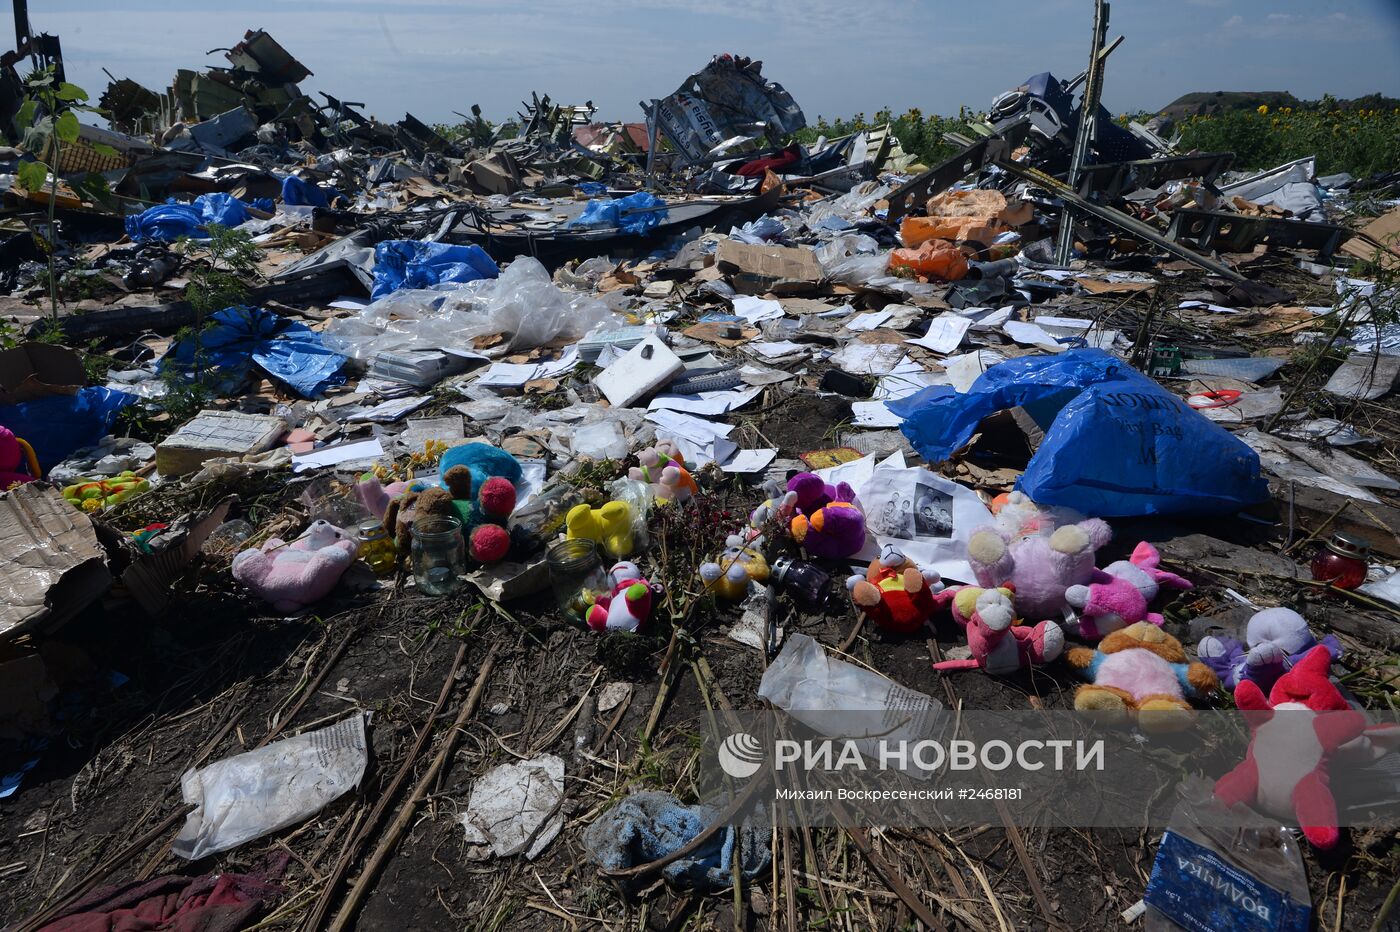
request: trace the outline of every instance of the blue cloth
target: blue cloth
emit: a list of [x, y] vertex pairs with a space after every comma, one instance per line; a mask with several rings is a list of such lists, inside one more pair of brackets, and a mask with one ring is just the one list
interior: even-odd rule
[[1255, 451], [1141, 373], [1103, 351], [1083, 348], [1051, 356], [1031, 356], [1000, 363], [985, 371], [964, 395], [947, 386], [931, 386], [907, 398], [886, 403], [889, 409], [904, 419], [902, 431], [922, 457], [931, 463], [944, 461], [969, 442], [984, 417], [1020, 405], [1045, 429], [1045, 436], [1016, 487], [1040, 504], [1067, 506], [1094, 517], [1227, 513], [1267, 500], [1269, 492]]
[[[661, 792], [640, 792], [628, 797], [600, 816], [584, 833], [583, 843], [594, 863], [606, 870], [616, 871], [662, 858], [687, 844], [704, 830], [719, 814], [712, 806], [685, 806], [672, 794]], [[768, 866], [770, 855], [766, 834], [746, 823], [740, 828], [730, 825], [686, 857], [680, 858], [663, 868], [664, 877], [679, 886], [704, 891], [722, 889], [733, 884], [734, 844], [740, 844], [740, 867], [743, 877], [753, 878]]]
[[[665, 209], [653, 210], [648, 208], [660, 208], [665, 202], [649, 192], [639, 192], [623, 198], [614, 200], [597, 199], [589, 201], [582, 214], [565, 225], [571, 228], [596, 228], [615, 227], [628, 234], [635, 235], [644, 235], [661, 224], [669, 212]], [[634, 211], [646, 211], [638, 213], [628, 213]]]
[[32, 446], [44, 474], [80, 448], [97, 445], [108, 434], [121, 409], [138, 400], [134, 395], [97, 386], [83, 387], [76, 395], [51, 395], [14, 405], [0, 406], [0, 423]]
[[128, 216], [125, 220], [126, 233], [135, 241], [158, 240], [173, 241], [183, 236], [200, 239], [208, 237], [207, 224], [217, 223], [227, 227], [236, 227], [252, 218], [246, 209], [250, 206], [269, 212], [273, 206], [270, 199], [261, 199], [249, 205], [226, 193], [212, 193], [198, 196], [192, 203], [182, 203], [171, 198], [164, 204], [150, 208], [137, 215]]
[[371, 297], [377, 299], [404, 288], [428, 288], [440, 283], [451, 282], [461, 283], [486, 278], [494, 279], [499, 276], [499, 267], [481, 247], [474, 245], [457, 245], [411, 240], [386, 240], [375, 246], [374, 284]]
[[255, 367], [287, 385], [305, 398], [318, 398], [327, 388], [344, 383], [346, 358], [325, 348], [320, 334], [297, 322], [282, 318], [261, 308], [236, 306], [218, 312], [209, 318], [210, 324], [196, 337], [188, 338], [175, 345], [160, 362], [162, 370], [181, 372], [190, 378], [201, 369], [217, 393], [232, 394], [249, 378]]
[[282, 199], [285, 204], [296, 206], [310, 206], [324, 208], [329, 207], [331, 201], [344, 196], [334, 188], [324, 188], [291, 174], [282, 181]]

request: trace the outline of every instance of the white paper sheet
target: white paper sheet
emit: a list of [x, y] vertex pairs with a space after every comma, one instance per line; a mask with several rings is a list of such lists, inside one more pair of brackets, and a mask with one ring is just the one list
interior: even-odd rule
[[790, 341], [754, 341], [745, 345], [746, 349], [750, 350], [767, 359], [779, 359], [790, 356], [805, 355], [810, 348], [810, 346]]
[[744, 474], [762, 472], [776, 457], [777, 451], [773, 449], [747, 449], [737, 451], [729, 460], [721, 465], [721, 470], [727, 473]]
[[931, 320], [926, 334], [919, 338], [906, 340], [907, 343], [925, 348], [937, 353], [946, 355], [956, 352], [966, 334], [975, 322], [971, 319], [954, 313], [945, 313]]
[[762, 387], [745, 387], [747, 388], [707, 392], [690, 395], [669, 394], [656, 396], [649, 404], [649, 410], [669, 409], [697, 415], [714, 417], [723, 415], [750, 402], [762, 392]]
[[889, 311], [879, 311], [859, 314], [844, 323], [844, 328], [849, 331], [858, 332], [873, 330], [881, 326], [894, 315]]
[[385, 452], [379, 439], [375, 438], [317, 449], [303, 455], [293, 455], [291, 463], [294, 472], [301, 472], [311, 469], [338, 465], [344, 463], [365, 460], [375, 460], [383, 456]]
[[389, 400], [366, 410], [350, 416], [347, 420], [352, 423], [366, 422], [383, 423], [391, 423], [422, 407], [432, 400], [429, 394]]
[[756, 324], [769, 320], [785, 317], [782, 305], [776, 300], [767, 300], [751, 296], [741, 295], [733, 297], [732, 304], [735, 315], [752, 324]]
[[896, 368], [903, 360], [906, 354], [902, 344], [875, 344], [851, 341], [830, 357], [830, 362], [845, 372], [855, 375], [884, 375]]
[[1063, 352], [1067, 347], [1056, 342], [1054, 337], [1036, 324], [1020, 321], [1008, 321], [1002, 328], [1004, 333], [1019, 344], [1035, 346], [1053, 353]]
[[855, 426], [862, 427], [879, 428], [898, 427], [903, 423], [903, 419], [889, 410], [884, 401], [858, 401], [852, 403], [853, 422]]

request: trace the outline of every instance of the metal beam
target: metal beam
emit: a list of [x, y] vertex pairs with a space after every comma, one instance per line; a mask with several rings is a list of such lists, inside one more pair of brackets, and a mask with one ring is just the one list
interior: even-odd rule
[[[1102, 79], [1105, 62], [1101, 57], [1108, 26], [1109, 4], [1102, 0], [1096, 0], [1094, 22], [1089, 66], [1085, 73], [1085, 87], [1079, 110], [1079, 118], [1067, 178], [1070, 189], [1078, 189], [1080, 173], [1088, 156], [1089, 147], [1095, 136], [1103, 83]], [[1075, 213], [1067, 206], [1063, 213], [1057, 240], [1056, 261], [1061, 266], [1067, 265], [1073, 250]]]

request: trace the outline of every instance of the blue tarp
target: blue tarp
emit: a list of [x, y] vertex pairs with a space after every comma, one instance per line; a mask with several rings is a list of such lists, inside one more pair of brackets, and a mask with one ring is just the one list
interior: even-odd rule
[[404, 288], [427, 288], [443, 282], [466, 282], [499, 276], [499, 267], [481, 247], [474, 245], [456, 245], [410, 240], [386, 240], [375, 246], [374, 285], [371, 298], [377, 299]]
[[[307, 398], [317, 398], [328, 388], [343, 383], [346, 358], [326, 348], [320, 335], [301, 324], [256, 307], [234, 306], [211, 315], [209, 326], [201, 332], [197, 342], [193, 336], [175, 345], [161, 361], [161, 368], [192, 374], [198, 369], [215, 382], [212, 388], [222, 394], [233, 393], [247, 380], [255, 366]], [[204, 357], [196, 366], [196, 354]]]
[[1101, 350], [1083, 349], [1054, 355], [1025, 357], [997, 364], [981, 375], [965, 395], [948, 386], [933, 386], [886, 406], [905, 419], [901, 429], [921, 456], [931, 463], [944, 461], [970, 441], [984, 417], [1020, 405], [1045, 429], [1045, 436], [1016, 486], [1039, 504], [1066, 506], [1099, 517], [1199, 513], [1230, 513], [1269, 498], [1256, 452], [1140, 372]]
[[343, 196], [335, 188], [325, 189], [295, 175], [284, 178], [282, 186], [282, 199], [285, 204], [296, 206], [329, 207], [330, 201]]
[[567, 224], [569, 228], [599, 228], [616, 227], [624, 233], [635, 235], [644, 235], [665, 220], [668, 212], [663, 206], [665, 202], [649, 192], [639, 192], [623, 198], [613, 200], [595, 199], [589, 201], [581, 215]]
[[247, 204], [226, 193], [202, 194], [191, 203], [181, 203], [172, 198], [164, 204], [149, 208], [138, 215], [128, 216], [125, 221], [126, 233], [135, 241], [156, 240], [172, 241], [182, 236], [194, 238], [207, 238], [206, 226], [212, 222], [228, 227], [236, 227], [250, 219], [249, 206], [265, 211], [271, 211], [274, 205], [270, 199], [263, 199]]
[[138, 399], [133, 395], [96, 386], [83, 387], [76, 395], [51, 395], [14, 405], [0, 406], [0, 424], [31, 445], [45, 474], [78, 449], [95, 445], [109, 434], [120, 410]]

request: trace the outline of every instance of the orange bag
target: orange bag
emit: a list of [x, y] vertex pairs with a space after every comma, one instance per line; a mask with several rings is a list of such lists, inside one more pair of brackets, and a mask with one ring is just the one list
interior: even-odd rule
[[914, 249], [895, 249], [890, 253], [889, 270], [908, 269], [919, 275], [935, 277], [947, 281], [956, 281], [965, 277], [968, 271], [967, 260], [961, 251], [951, 243], [938, 239], [926, 241]]

